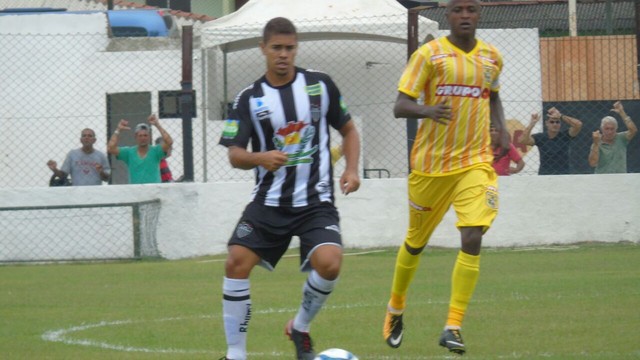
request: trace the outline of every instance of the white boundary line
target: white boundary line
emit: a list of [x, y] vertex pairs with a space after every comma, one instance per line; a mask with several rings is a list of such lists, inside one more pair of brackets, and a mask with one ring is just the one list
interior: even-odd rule
[[[113, 344], [107, 342], [80, 338], [71, 335], [78, 335], [83, 331], [101, 327], [118, 326], [124, 326], [149, 322], [179, 321], [187, 319], [207, 319], [221, 317], [221, 314], [205, 315], [183, 317], [173, 317], [150, 320], [130, 320], [102, 321], [97, 323], [75, 326], [53, 330], [46, 331], [41, 336], [42, 340], [50, 342], [57, 342], [69, 345], [73, 345], [95, 347], [110, 350], [130, 352], [177, 354], [224, 354], [224, 350], [220, 350], [161, 348], [155, 348], [128, 346]], [[332, 310], [384, 306], [378, 303], [354, 303], [356, 304], [336, 305], [323, 306], [323, 310]], [[436, 357], [392, 357], [376, 355], [368, 355], [364, 354], [358, 356], [363, 359], [391, 359], [418, 360], [427, 359], [450, 358], [449, 356], [444, 357], [440, 356]], [[269, 308], [253, 312], [259, 314], [295, 313], [298, 308]], [[273, 353], [247, 353], [252, 357], [268, 357], [281, 358], [290, 355], [289, 353], [271, 352]], [[443, 303], [445, 302], [428, 300], [424, 303]]]
[[[47, 331], [41, 335], [42, 340], [46, 341], [63, 343], [69, 345], [74, 345], [94, 347], [110, 350], [129, 352], [191, 354], [223, 354], [225, 350], [184, 349], [168, 348], [151, 348], [119, 345], [106, 342], [79, 338], [72, 338], [70, 335], [79, 333], [83, 331], [100, 327], [115, 326], [123, 326], [148, 322], [180, 321], [193, 318], [206, 319], [220, 317], [221, 314], [184, 317], [174, 317], [151, 320], [125, 320], [107, 321]], [[390, 359], [416, 360], [431, 359], [451, 359], [453, 355], [411, 357], [401, 356], [403, 357], [366, 354], [360, 354], [359, 357], [363, 359], [385, 360]], [[580, 248], [580, 246], [549, 246], [518, 248], [510, 249], [512, 251], [529, 251], [540, 250], [563, 251]], [[324, 306], [322, 310], [330, 310], [369, 307], [373, 306], [378, 307], [382, 305], [375, 303], [356, 303], [353, 304]], [[502, 359], [517, 359], [530, 356], [554, 356], [553, 352], [542, 352], [537, 354], [525, 353], [513, 353], [506, 355], [496, 355]], [[298, 308], [282, 308], [278, 309], [270, 308], [254, 312], [261, 314], [288, 313], [295, 313]], [[247, 353], [251, 356], [274, 357], [281, 357], [289, 355], [279, 352], [270, 353]], [[366, 255], [367, 254], [385, 252], [390, 250], [381, 249], [354, 253], [345, 253], [344, 256]], [[427, 299], [419, 303], [434, 304], [443, 304], [447, 301], [435, 301]], [[201, 260], [200, 263], [217, 262], [225, 261], [226, 259]], [[286, 257], [298, 257], [297, 253], [283, 256]], [[619, 355], [621, 354], [605, 353], [609, 355]]]
[[[578, 245], [558, 245], [556, 246], [552, 245], [550, 246], [541, 246], [519, 247], [512, 248], [508, 247], [487, 247], [482, 249], [483, 252], [504, 252], [508, 251], [517, 252], [546, 250], [549, 251], [565, 251], [578, 249], [582, 247]], [[397, 252], [397, 247], [392, 249], [381, 249], [350, 253], [344, 253], [343, 256], [350, 256], [365, 255], [374, 253], [389, 252]], [[202, 260], [196, 262], [200, 263], [223, 262], [227, 259], [226, 258], [221, 259]], [[287, 255], [284, 255], [283, 258], [289, 258], [298, 257], [298, 254], [291, 254]]]
[[[219, 350], [163, 348], [151, 348], [119, 345], [106, 342], [79, 338], [72, 338], [72, 336], [86, 330], [102, 327], [113, 326], [122, 326], [152, 322], [177, 321], [188, 319], [208, 319], [222, 317], [222, 314], [206, 315], [162, 318], [153, 320], [126, 320], [106, 321], [47, 331], [40, 336], [43, 341], [58, 342], [66, 344], [102, 348], [102, 349], [129, 352], [176, 354], [212, 354], [217, 355], [224, 354], [225, 350]], [[375, 354], [357, 354], [360, 359], [375, 360], [418, 360], [459, 358], [448, 353], [444, 355], [422, 356], [391, 356]], [[554, 357], [558, 355], [550, 351], [541, 351], [537, 353], [524, 352], [520, 353], [511, 353], [504, 355], [496, 354], [494, 358], [505, 359], [517, 359], [539, 357]], [[334, 310], [356, 308], [385, 306], [378, 303], [355, 303], [353, 304], [324, 306], [323, 310]], [[290, 353], [275, 352], [269, 353], [253, 352], [247, 354], [251, 357], [272, 358], [279, 358], [288, 357]], [[254, 312], [260, 314], [295, 313], [298, 308], [269, 308]], [[629, 355], [606, 351], [596, 353], [563, 354], [570, 356], [598, 356], [617, 357]], [[430, 299], [424, 299], [414, 304], [445, 304], [449, 301], [437, 301]], [[491, 298], [482, 302], [492, 302]]]
[[[360, 252], [352, 253], [344, 253], [343, 256], [350, 256], [363, 255], [375, 253], [386, 252], [390, 250], [379, 249], [381, 250], [373, 250]], [[226, 257], [225, 259], [219, 259], [203, 260], [197, 262], [199, 263], [223, 262], [226, 261]], [[297, 254], [288, 254], [290, 255], [285, 255], [281, 258], [288, 258], [299, 257], [299, 255]]]

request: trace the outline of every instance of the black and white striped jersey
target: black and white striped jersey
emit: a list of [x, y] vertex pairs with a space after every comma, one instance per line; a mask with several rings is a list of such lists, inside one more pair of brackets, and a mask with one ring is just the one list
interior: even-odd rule
[[273, 150], [280, 150], [288, 154], [288, 163], [273, 173], [262, 167], [255, 167], [256, 182], [251, 199], [267, 206], [298, 207], [325, 202], [334, 202], [333, 173], [330, 156], [330, 126], [338, 130], [347, 123], [351, 118], [338, 88], [329, 76], [324, 73], [296, 67], [296, 76], [291, 83], [278, 87], [271, 87], [264, 76], [238, 94], [224, 128], [220, 144], [227, 147], [235, 145], [246, 149], [250, 139], [253, 152], [263, 152]]

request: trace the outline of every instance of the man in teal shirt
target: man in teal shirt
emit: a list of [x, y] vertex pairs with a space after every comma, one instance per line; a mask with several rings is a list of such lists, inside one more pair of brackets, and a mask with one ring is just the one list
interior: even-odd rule
[[[108, 153], [116, 156], [116, 159], [120, 160], [127, 164], [128, 168], [130, 184], [161, 183], [160, 169], [159, 165], [162, 159], [166, 157], [173, 143], [172, 138], [160, 124], [155, 114], [151, 114], [148, 118], [149, 125], [144, 123], [138, 124], [135, 129], [135, 136], [136, 146], [117, 147], [120, 131], [129, 130], [128, 121], [124, 119], [120, 120], [117, 128], [108, 142]], [[162, 145], [151, 145], [151, 130], [150, 125], [155, 126], [161, 134], [163, 140]]]
[[612, 112], [618, 113], [627, 127], [627, 131], [623, 132], [617, 132], [618, 124], [616, 119], [608, 115], [602, 119], [600, 129], [592, 133], [593, 143], [591, 147], [588, 160], [591, 167], [595, 167], [595, 174], [623, 173], [627, 173], [627, 149], [629, 142], [637, 133], [637, 128], [631, 118], [626, 114], [620, 100], [613, 104]]

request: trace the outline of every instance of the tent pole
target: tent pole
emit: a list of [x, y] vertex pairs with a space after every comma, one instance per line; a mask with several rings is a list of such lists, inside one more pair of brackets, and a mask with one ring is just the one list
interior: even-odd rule
[[223, 117], [226, 119], [228, 115], [227, 113], [228, 86], [228, 81], [227, 74], [228, 76], [227, 61], [227, 52], [223, 50], [223, 94], [222, 113]]
[[208, 110], [206, 104], [206, 99], [205, 94], [208, 97], [209, 86], [207, 76], [207, 61], [206, 56], [208, 55], [205, 48], [201, 47], [200, 51], [201, 61], [201, 82], [202, 86], [201, 91], [201, 98], [205, 99], [203, 102], [201, 113], [201, 117], [202, 137], [203, 147], [202, 151], [203, 155], [203, 182], [208, 182], [207, 159], [207, 124]]

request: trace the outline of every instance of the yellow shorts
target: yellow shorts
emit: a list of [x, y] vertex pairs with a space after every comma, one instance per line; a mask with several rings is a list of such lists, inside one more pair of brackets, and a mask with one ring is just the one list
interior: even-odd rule
[[490, 164], [482, 164], [465, 171], [443, 176], [426, 176], [412, 172], [409, 176], [408, 182], [409, 198], [409, 226], [405, 242], [412, 248], [421, 248], [425, 246], [433, 232], [453, 203], [458, 219], [456, 227], [483, 227], [483, 232], [487, 231], [497, 215], [498, 205], [498, 195], [497, 176]]

